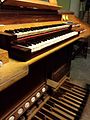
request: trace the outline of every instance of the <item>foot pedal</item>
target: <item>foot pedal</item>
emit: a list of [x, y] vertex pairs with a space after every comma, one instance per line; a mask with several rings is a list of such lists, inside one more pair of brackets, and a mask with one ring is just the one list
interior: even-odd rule
[[[59, 86], [57, 90], [52, 92], [52, 94], [48, 94], [41, 96], [41, 97], [30, 110], [26, 111], [26, 115], [25, 115], [27, 119], [36, 120], [79, 120], [79, 119], [84, 108], [85, 104], [87, 100], [88, 92], [87, 88], [83, 88], [72, 83], [68, 81], [66, 81], [60, 86]], [[24, 118], [23, 116], [22, 118]], [[21, 118], [20, 120], [22, 120]]]

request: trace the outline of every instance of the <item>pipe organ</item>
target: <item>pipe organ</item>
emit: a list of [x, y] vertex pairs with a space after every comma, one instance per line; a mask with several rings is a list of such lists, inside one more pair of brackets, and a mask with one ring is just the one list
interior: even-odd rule
[[[9, 63], [7, 63], [0, 68], [1, 75], [0, 82], [0, 120], [78, 120], [83, 110], [87, 100], [89, 93], [88, 88], [83, 88], [78, 85], [74, 84], [70, 81], [70, 69], [72, 56], [73, 44], [80, 38], [87, 38], [90, 34], [90, 26], [84, 23], [74, 16], [74, 13], [70, 12], [67, 12], [60, 10], [61, 6], [58, 6], [56, 0], [51, 0], [47, 2], [38, 0], [34, 1], [35, 0], [4, 0], [6, 1], [1, 0], [0, 3], [0, 48], [7, 50], [10, 58]], [[5, 69], [7, 73], [5, 75]]]

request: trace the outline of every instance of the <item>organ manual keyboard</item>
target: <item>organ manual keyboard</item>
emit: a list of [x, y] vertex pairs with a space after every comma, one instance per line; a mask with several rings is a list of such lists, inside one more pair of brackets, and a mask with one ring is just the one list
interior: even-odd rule
[[[1, 47], [5, 48], [5, 49], [9, 50], [11, 57], [13, 57], [17, 59], [23, 61], [25, 61], [31, 58], [29, 57], [32, 57], [32, 54], [43, 49], [59, 43], [65, 40], [69, 40], [68, 39], [79, 35], [80, 31], [76, 31], [71, 29], [72, 27], [73, 26], [65, 23], [63, 23], [61, 24], [52, 25], [36, 27], [27, 28], [23, 28], [11, 30], [5, 30], [4, 33], [1, 33]], [[23, 54], [26, 57], [24, 58], [23, 59]], [[20, 53], [18, 57], [18, 52]], [[8, 38], [6, 41], [7, 36]], [[20, 55], [21, 53], [21, 57]], [[13, 52], [10, 52], [11, 51]]]
[[[79, 19], [74, 16], [74, 13], [70, 12], [61, 12], [57, 10], [61, 7], [57, 6], [57, 5], [55, 0], [49, 0], [49, 2], [45, 2], [38, 0], [25, 0], [27, 1], [21, 0], [7, 0], [5, 1], [1, 1], [0, 12], [0, 47], [4, 49], [8, 50], [10, 58], [10, 63], [6, 64], [0, 68], [0, 73], [6, 69], [7, 73], [4, 78], [2, 72], [0, 80], [0, 120], [78, 120], [83, 110], [87, 100], [89, 93], [88, 89], [84, 88], [72, 83], [70, 80], [70, 69], [72, 54], [73, 45], [75, 41], [82, 37], [85, 37], [85, 39], [90, 35], [89, 30], [90, 30], [89, 26], [80, 21]], [[63, 14], [67, 19], [63, 21]], [[19, 62], [23, 60], [25, 62]], [[22, 77], [19, 77], [21, 73]], [[40, 1], [40, 6], [38, 5]], [[11, 59], [15, 58], [16, 60]]]

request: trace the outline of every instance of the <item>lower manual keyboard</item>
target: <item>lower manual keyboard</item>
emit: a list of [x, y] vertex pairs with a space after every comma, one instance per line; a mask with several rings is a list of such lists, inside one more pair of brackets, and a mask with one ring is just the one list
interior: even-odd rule
[[29, 43], [28, 45], [26, 44], [18, 43], [20, 44], [16, 45], [24, 48], [27, 48], [31, 50], [31, 54], [32, 53], [36, 52], [47, 47], [55, 44], [65, 40], [67, 39], [75, 36], [78, 35], [78, 32], [74, 31], [57, 37], [51, 38], [53, 39], [40, 40], [37, 42], [36, 43], [34, 42]]

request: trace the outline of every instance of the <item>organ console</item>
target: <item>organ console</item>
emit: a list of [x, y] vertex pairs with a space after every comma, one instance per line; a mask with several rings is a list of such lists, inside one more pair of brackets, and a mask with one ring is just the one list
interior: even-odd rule
[[[87, 88], [80, 87], [79, 85], [73, 84], [70, 80], [70, 68], [72, 56], [72, 51], [74, 42], [78, 41], [79, 38], [83, 38], [86, 39], [90, 34], [90, 29], [89, 25], [88, 25], [76, 18], [72, 12], [67, 12], [60, 10], [61, 6], [58, 6], [56, 0], [49, 0], [48, 2], [37, 0], [36, 1], [32, 0], [4, 0], [6, 1], [1, 0], [0, 13], [0, 48], [7, 50], [9, 54], [10, 59], [9, 63], [6, 64], [0, 68], [1, 75], [0, 82], [0, 120], [77, 120], [79, 119], [88, 98], [89, 92]], [[5, 69], [7, 73], [5, 75]]]

